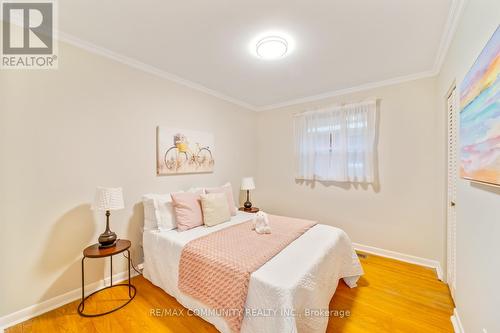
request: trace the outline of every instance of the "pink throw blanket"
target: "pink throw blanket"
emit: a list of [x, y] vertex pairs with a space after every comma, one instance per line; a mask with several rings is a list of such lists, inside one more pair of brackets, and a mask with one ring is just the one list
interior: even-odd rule
[[249, 285], [250, 275], [305, 232], [316, 224], [316, 222], [279, 216], [268, 215], [272, 234], [259, 234], [252, 230], [252, 221], [246, 222], [226, 228], [191, 241], [183, 248], [180, 261], [179, 274], [179, 290], [199, 300], [215, 310], [218, 315], [224, 317], [233, 332], [239, 332], [244, 315], [244, 309]]

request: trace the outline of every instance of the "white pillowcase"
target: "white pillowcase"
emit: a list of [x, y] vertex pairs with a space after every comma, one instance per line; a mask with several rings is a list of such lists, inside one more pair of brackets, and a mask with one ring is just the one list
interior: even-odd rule
[[201, 194], [201, 204], [203, 216], [203, 221], [206, 226], [213, 226], [225, 222], [229, 221], [231, 217], [230, 214], [227, 197], [225, 193], [215, 193], [211, 194]]
[[143, 203], [144, 211], [144, 225], [143, 229], [146, 230], [154, 230], [158, 229], [158, 225], [156, 217], [155, 203], [154, 200], [156, 199], [151, 198], [146, 195], [144, 195], [142, 199]]
[[[199, 187], [193, 187], [195, 188], [191, 188], [186, 192], [194, 193], [205, 194], [205, 188]], [[180, 192], [182, 192], [181, 190]]]
[[230, 212], [231, 215], [236, 215], [238, 210], [234, 202], [233, 192], [231, 183], [227, 182], [227, 183], [219, 187], [207, 188], [205, 189], [205, 193], [209, 194], [214, 193], [225, 193], [227, 197], [228, 204], [228, 208]]
[[144, 230], [169, 230], [174, 229], [177, 227], [174, 214], [173, 209], [172, 201], [170, 193], [168, 194], [147, 194], [143, 196], [144, 214], [145, 221], [144, 224]]

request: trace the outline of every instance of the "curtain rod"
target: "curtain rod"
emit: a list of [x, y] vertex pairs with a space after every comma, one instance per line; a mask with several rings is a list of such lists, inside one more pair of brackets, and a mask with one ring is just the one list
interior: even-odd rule
[[376, 104], [378, 99], [370, 99], [372, 100], [368, 100], [361, 102], [350, 103], [342, 104], [335, 104], [324, 107], [319, 108], [317, 109], [304, 111], [293, 114], [294, 117], [300, 116], [308, 114], [323, 112], [327, 111], [331, 109], [339, 109], [343, 107], [359, 106], [364, 105], [372, 104]]

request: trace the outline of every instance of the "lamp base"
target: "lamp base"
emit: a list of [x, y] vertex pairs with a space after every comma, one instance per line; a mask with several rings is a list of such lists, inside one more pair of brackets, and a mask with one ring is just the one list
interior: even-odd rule
[[117, 241], [114, 242], [114, 243], [107, 245], [98, 244], [100, 245], [98, 246], [100, 250], [101, 249], [110, 248], [116, 246]]
[[251, 210], [252, 206], [252, 203], [250, 201], [246, 201], [244, 204], [245, 211], [246, 210]]
[[104, 233], [99, 236], [98, 240], [99, 244], [99, 248], [105, 248], [112, 247], [116, 245], [117, 237], [115, 233], [111, 231], [107, 230]]

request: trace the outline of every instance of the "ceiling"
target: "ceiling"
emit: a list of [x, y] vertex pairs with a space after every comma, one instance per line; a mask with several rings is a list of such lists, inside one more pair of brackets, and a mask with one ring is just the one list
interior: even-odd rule
[[[154, 0], [120, 0], [59, 1], [59, 28], [61, 35], [93, 47], [153, 69], [158, 73], [177, 78], [185, 83], [254, 109], [264, 109], [366, 84], [429, 73], [435, 70], [450, 28], [450, 21], [456, 0], [276, 0], [197, 0], [168, 1]], [[294, 38], [295, 50], [286, 57], [276, 61], [263, 61], [250, 53], [249, 44], [255, 37], [267, 31], [281, 31]]]

